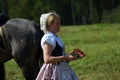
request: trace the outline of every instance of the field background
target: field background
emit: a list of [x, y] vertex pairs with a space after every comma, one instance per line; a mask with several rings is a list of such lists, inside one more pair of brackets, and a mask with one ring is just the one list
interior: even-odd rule
[[[80, 80], [120, 80], [120, 24], [93, 24], [95, 25], [90, 25], [72, 26], [62, 26], [61, 28], [61, 32], [58, 34], [64, 42], [65, 43], [65, 47], [66, 53], [72, 52], [71, 51], [75, 48], [79, 48], [84, 51], [86, 55], [84, 58], [73, 61], [70, 64], [73, 69], [77, 75], [79, 79]], [[19, 67], [14, 61], [13, 59], [5, 63], [6, 73], [6, 80], [24, 80], [23, 76]]]

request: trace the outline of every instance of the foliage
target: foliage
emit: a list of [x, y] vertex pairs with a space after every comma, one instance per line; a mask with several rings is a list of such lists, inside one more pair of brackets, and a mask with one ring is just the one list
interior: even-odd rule
[[[23, 0], [25, 1], [19, 0], [1, 0], [0, 3], [0, 12], [6, 13], [7, 14], [12, 18], [16, 17], [20, 17], [29, 19], [33, 20], [37, 22], [39, 22], [39, 18], [42, 13], [47, 12], [53, 10], [54, 10], [60, 15], [62, 20], [61, 20], [63, 25], [72, 25], [87, 24], [100, 23], [102, 22], [107, 23], [105, 22], [115, 23], [120, 21], [120, 18], [116, 18], [120, 16], [116, 14], [118, 12], [119, 14], [119, 8], [120, 10], [119, 4], [120, 6], [120, 0], [66, 0], [62, 1], [58, 0]], [[110, 19], [109, 17], [110, 15]], [[109, 20], [111, 21], [108, 21]]]
[[[86, 55], [84, 58], [80, 59], [70, 62], [70, 64], [73, 69], [76, 73], [79, 78], [79, 80], [119, 80], [120, 70], [120, 58], [120, 44], [120, 24], [94, 24], [92, 25], [71, 26], [67, 26], [61, 27], [61, 32], [58, 33], [58, 34], [64, 42], [66, 46], [65, 47], [66, 53], [68, 54], [75, 48], [79, 48], [84, 51]], [[7, 78], [7, 80], [23, 80], [23, 77], [20, 70], [18, 66], [14, 61], [15, 60], [8, 61], [10, 62], [5, 63]]]

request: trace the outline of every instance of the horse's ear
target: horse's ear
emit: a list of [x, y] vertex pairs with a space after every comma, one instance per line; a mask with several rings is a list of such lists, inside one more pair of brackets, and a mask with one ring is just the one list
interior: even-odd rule
[[8, 15], [4, 14], [5, 13], [0, 13], [0, 26], [4, 25], [9, 19]]

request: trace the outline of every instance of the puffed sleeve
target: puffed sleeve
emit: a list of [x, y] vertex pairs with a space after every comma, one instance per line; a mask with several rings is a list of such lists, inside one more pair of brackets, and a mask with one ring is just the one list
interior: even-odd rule
[[54, 47], [52, 48], [54, 49], [56, 45], [56, 41], [54, 36], [50, 35], [44, 35], [41, 40], [41, 47], [43, 48], [44, 43], [46, 42]]

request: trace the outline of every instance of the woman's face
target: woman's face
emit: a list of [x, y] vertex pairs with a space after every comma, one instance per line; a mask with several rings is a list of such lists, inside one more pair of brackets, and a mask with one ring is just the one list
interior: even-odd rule
[[53, 33], [56, 33], [60, 31], [60, 19], [57, 17], [56, 16], [52, 25], [50, 27]]

